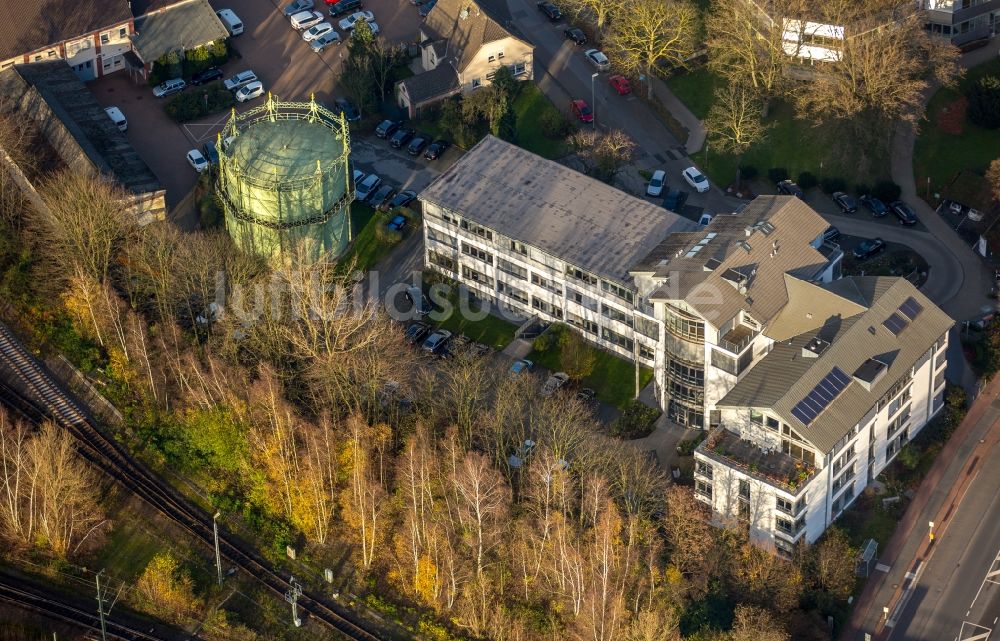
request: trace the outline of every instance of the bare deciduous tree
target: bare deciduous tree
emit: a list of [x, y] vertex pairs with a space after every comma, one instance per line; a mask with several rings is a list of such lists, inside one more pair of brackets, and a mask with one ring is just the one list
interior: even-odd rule
[[736, 187], [740, 185], [740, 161], [743, 155], [751, 146], [764, 138], [767, 128], [763, 121], [762, 103], [760, 97], [748, 86], [742, 83], [729, 83], [717, 89], [715, 93], [715, 100], [704, 123], [711, 143], [718, 151], [735, 155], [737, 159]]
[[637, 75], [645, 74], [647, 81], [647, 96], [653, 98], [652, 81], [659, 65], [664, 65], [670, 68], [683, 68], [696, 51], [699, 20], [699, 12], [694, 4], [685, 0], [631, 0], [623, 6], [622, 19], [614, 21], [609, 36], [610, 49], [616, 53], [613, 58], [624, 71]]

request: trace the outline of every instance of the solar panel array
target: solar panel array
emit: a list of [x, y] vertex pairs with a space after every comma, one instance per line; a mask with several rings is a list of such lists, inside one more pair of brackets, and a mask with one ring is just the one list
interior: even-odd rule
[[833, 367], [830, 373], [819, 382], [792, 410], [792, 415], [799, 419], [806, 426], [810, 425], [823, 410], [844, 391], [852, 379], [838, 367]]
[[912, 297], [908, 297], [900, 306], [898, 310], [900, 312], [912, 321], [916, 319], [923, 310], [923, 307]]
[[897, 312], [893, 312], [883, 323], [886, 328], [895, 335], [897, 336], [908, 326], [909, 321]]

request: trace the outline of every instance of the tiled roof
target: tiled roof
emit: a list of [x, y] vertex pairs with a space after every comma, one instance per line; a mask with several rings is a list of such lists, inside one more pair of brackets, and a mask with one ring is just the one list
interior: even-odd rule
[[[815, 275], [829, 260], [811, 245], [829, 225], [800, 199], [787, 196], [759, 196], [733, 215], [719, 214], [701, 233], [688, 235], [692, 245], [665, 252], [657, 247], [652, 258], [647, 256], [642, 263], [671, 280], [651, 297], [657, 300], [683, 299], [710, 323], [720, 326], [744, 310], [764, 326], [784, 308], [788, 300], [785, 275], [790, 273], [808, 279]], [[736, 273], [746, 281], [740, 286], [727, 276]], [[679, 274], [688, 274], [679, 287], [675, 281]], [[706, 267], [710, 260], [713, 269], [709, 272]], [[692, 254], [697, 244], [702, 246]]]
[[695, 223], [654, 204], [637, 198], [553, 161], [547, 160], [492, 136], [487, 136], [419, 194], [422, 201], [433, 203], [492, 229], [508, 237], [536, 247], [559, 259], [603, 277], [631, 285], [628, 269], [671, 233], [691, 230], [697, 227]]
[[58, 43], [128, 22], [133, 17], [127, 0], [76, 0], [69, 2], [58, 0], [0, 0], [0, 14], [3, 18], [0, 22], [0, 61], [22, 54], [30, 53]]
[[[771, 409], [821, 452], [826, 453], [863, 418], [881, 397], [950, 329], [955, 322], [905, 279], [884, 277], [850, 277], [831, 283], [833, 290], [853, 290], [865, 301], [867, 309], [851, 317], [833, 316], [825, 319], [822, 328], [774, 344], [770, 352], [748, 372], [716, 406], [721, 407], [749, 407]], [[792, 413], [792, 409], [836, 366], [850, 377], [868, 358], [875, 358], [889, 365], [887, 373], [873, 385], [870, 391], [854, 380], [807, 426]], [[922, 308], [921, 314], [896, 335], [882, 324], [892, 314], [911, 296]], [[817, 336], [831, 344], [817, 357], [803, 356], [803, 347]]]
[[140, 59], [147, 63], [151, 63], [170, 51], [179, 49], [188, 50], [230, 37], [228, 32], [217, 16], [207, 0], [187, 0], [137, 19], [135, 24], [136, 34], [133, 38], [133, 44]]
[[411, 104], [418, 105], [429, 100], [454, 93], [460, 87], [456, 71], [449, 64], [442, 64], [431, 70], [420, 73], [403, 80], [400, 84], [405, 90]]
[[485, 44], [511, 37], [518, 37], [506, 26], [511, 23], [506, 3], [490, 0], [439, 0], [431, 10], [420, 30], [432, 41], [443, 41], [447, 43], [444, 59], [461, 72]]

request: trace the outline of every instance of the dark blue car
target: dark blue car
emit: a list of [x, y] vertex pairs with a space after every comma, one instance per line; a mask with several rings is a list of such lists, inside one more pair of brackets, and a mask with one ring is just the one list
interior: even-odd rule
[[398, 215], [393, 217], [387, 225], [388, 229], [393, 230], [401, 230], [405, 226], [406, 222], [406, 218], [402, 215]]

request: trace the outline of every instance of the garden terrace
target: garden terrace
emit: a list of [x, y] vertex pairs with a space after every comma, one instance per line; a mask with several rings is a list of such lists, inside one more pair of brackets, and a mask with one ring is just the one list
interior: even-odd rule
[[696, 450], [711, 459], [739, 470], [752, 477], [795, 495], [800, 492], [815, 474], [816, 469], [810, 465], [777, 451], [765, 451], [752, 442], [742, 439], [735, 433], [723, 428], [712, 432], [708, 437]]

